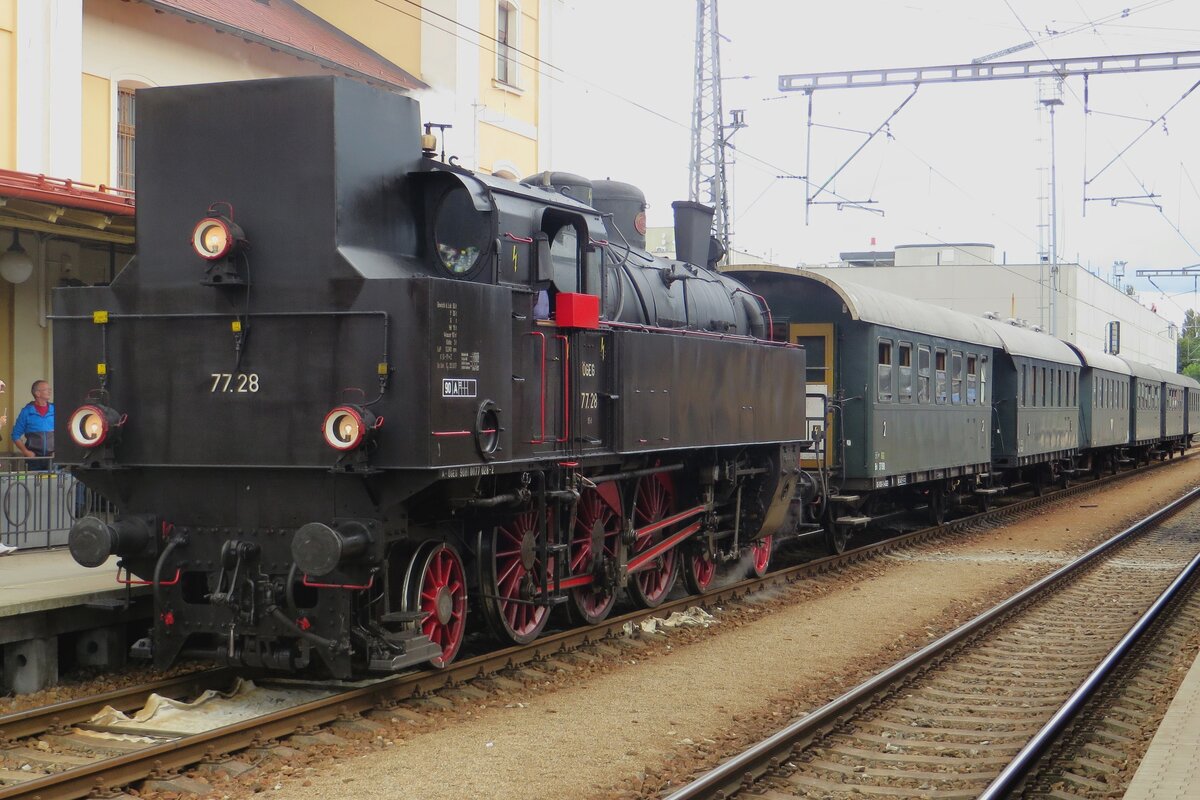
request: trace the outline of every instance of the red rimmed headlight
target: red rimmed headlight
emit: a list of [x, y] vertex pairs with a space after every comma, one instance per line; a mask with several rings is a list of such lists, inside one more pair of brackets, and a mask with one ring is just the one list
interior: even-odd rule
[[216, 260], [226, 257], [245, 236], [240, 228], [229, 219], [223, 216], [211, 216], [203, 219], [194, 227], [192, 238], [192, 245], [197, 254], [207, 260]]
[[326, 443], [335, 450], [344, 452], [356, 449], [372, 436], [382, 420], [369, 410], [357, 405], [344, 405], [333, 408], [326, 416], [323, 425], [323, 433]]
[[78, 446], [90, 449], [105, 443], [113, 443], [118, 439], [126, 417], [113, 409], [99, 404], [86, 404], [73, 411], [68, 424], [69, 435]]

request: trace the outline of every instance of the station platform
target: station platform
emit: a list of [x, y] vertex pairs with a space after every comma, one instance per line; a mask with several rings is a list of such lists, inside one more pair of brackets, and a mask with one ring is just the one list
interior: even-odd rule
[[1186, 798], [1200, 798], [1200, 657], [1192, 665], [1162, 721], [1124, 796], [1125, 800], [1182, 800]]
[[0, 691], [27, 693], [56, 684], [60, 665], [120, 667], [127, 653], [127, 628], [133, 623], [147, 623], [153, 611], [149, 586], [124, 586], [116, 581], [116, 557], [96, 570], [77, 565], [66, 549], [13, 552], [0, 558], [0, 647], [3, 651], [3, 664], [0, 668]]

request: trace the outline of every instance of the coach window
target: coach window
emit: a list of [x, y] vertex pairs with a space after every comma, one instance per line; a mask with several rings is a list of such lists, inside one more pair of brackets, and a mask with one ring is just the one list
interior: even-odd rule
[[878, 344], [877, 374], [878, 378], [878, 401], [883, 402], [889, 402], [893, 401], [892, 377], [893, 355], [892, 350], [893, 346], [890, 340], [879, 339]]
[[1030, 390], [1030, 400], [1029, 405], [1035, 408], [1038, 404], [1038, 368], [1034, 365], [1030, 365], [1030, 373], [1031, 377]]
[[1048, 376], [1046, 367], [1044, 366], [1036, 369], [1040, 369], [1040, 376], [1041, 392], [1039, 400], [1039, 405], [1042, 407], [1047, 407], [1049, 392], [1048, 393], [1047, 382]]
[[899, 403], [911, 403], [913, 399], [912, 378], [912, 343], [900, 342], [898, 346], [898, 362], [897, 366], [898, 376], [898, 387]]
[[961, 352], [957, 351], [952, 351], [951, 356], [951, 403], [957, 405], [963, 402], [962, 388], [963, 390], [963, 356]]
[[945, 404], [947, 400], [946, 366], [947, 354], [944, 349], [938, 348], [935, 352], [935, 402], [938, 404]]
[[1064, 370], [1058, 369], [1055, 370], [1056, 376], [1056, 390], [1057, 406], [1061, 408], [1064, 404], [1065, 382], [1066, 374]]
[[980, 405], [986, 405], [988, 401], [987, 389], [988, 375], [986, 368], [982, 366], [986, 361], [986, 355], [979, 362], [980, 365], [978, 375], [979, 386], [978, 401]]
[[1026, 395], [1028, 383], [1028, 364], [1022, 364], [1020, 373], [1018, 377], [1019, 384], [1019, 406], [1024, 408], [1027, 404], [1027, 399]]
[[920, 345], [918, 348], [918, 403], [930, 403], [931, 364], [931, 353], [930, 348], [926, 345]]
[[978, 398], [978, 357], [973, 354], [968, 354], [966, 362], [967, 386], [967, 404], [972, 405], [976, 405]]

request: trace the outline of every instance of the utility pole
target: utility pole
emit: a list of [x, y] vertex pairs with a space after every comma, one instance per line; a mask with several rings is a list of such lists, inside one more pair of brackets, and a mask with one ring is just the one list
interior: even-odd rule
[[729, 125], [724, 122], [720, 61], [720, 35], [718, 23], [717, 0], [697, 0], [694, 101], [692, 118], [689, 199], [712, 206], [715, 210], [713, 231], [727, 252], [731, 252], [732, 228], [730, 216], [730, 197], [727, 178], [726, 147], [733, 132], [745, 126], [742, 110], [735, 110]]
[[1055, 122], [1055, 111], [1057, 106], [1063, 105], [1061, 78], [1053, 82], [1051, 90], [1043, 94], [1040, 103], [1049, 109], [1050, 133], [1050, 228], [1049, 332], [1052, 335], [1056, 335], [1057, 323], [1056, 315], [1057, 301], [1056, 297], [1059, 274], [1057, 231], [1058, 233], [1057, 214], [1058, 207], [1057, 196]]

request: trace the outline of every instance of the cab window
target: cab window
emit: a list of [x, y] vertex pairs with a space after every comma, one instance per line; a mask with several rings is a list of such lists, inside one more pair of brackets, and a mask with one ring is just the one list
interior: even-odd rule
[[578, 238], [574, 227], [568, 224], [560, 227], [551, 240], [551, 257], [553, 265], [554, 283], [560, 292], [577, 292], [579, 288], [579, 261]]

